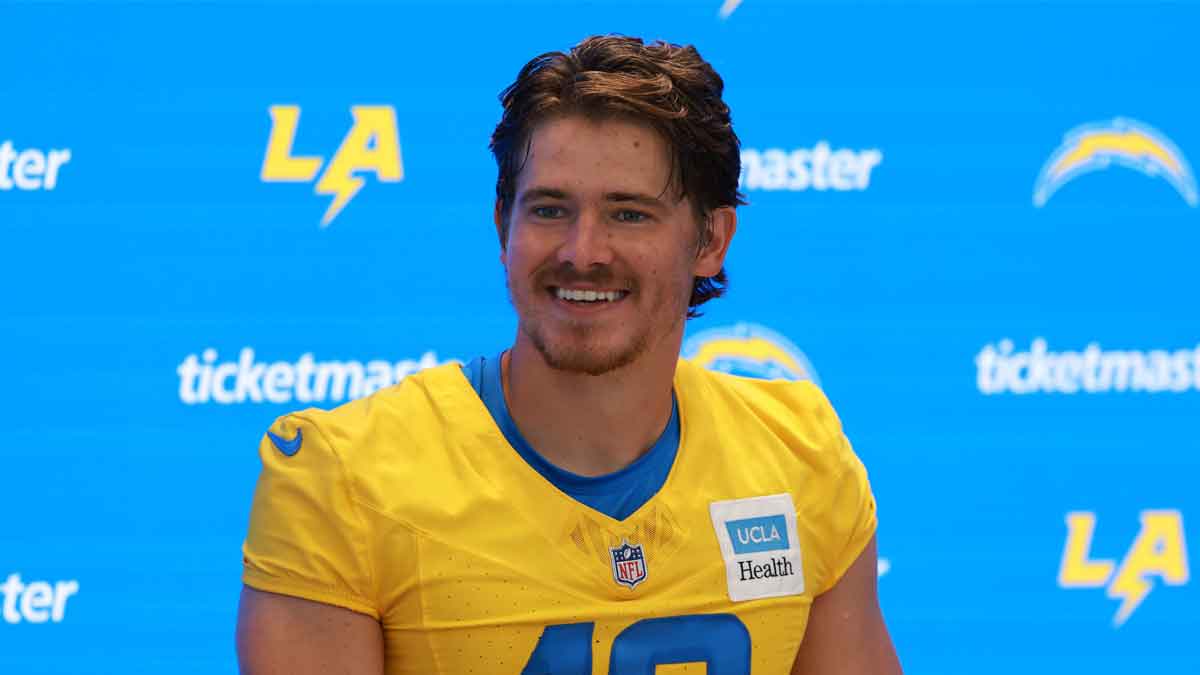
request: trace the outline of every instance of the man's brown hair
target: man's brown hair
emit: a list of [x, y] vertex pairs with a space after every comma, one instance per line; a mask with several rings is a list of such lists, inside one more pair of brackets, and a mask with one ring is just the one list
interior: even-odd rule
[[[536, 125], [547, 118], [573, 114], [602, 118], [614, 116], [645, 122], [657, 130], [667, 142], [672, 161], [670, 187], [677, 186], [680, 198], [690, 196], [698, 223], [700, 247], [706, 245], [709, 234], [709, 215], [713, 209], [746, 203], [738, 188], [740, 169], [740, 143], [732, 128], [730, 110], [722, 100], [723, 80], [695, 48], [660, 41], [645, 45], [641, 39], [621, 36], [596, 36], [585, 39], [568, 52], [549, 52], [533, 58], [521, 70], [515, 82], [499, 95], [505, 112], [492, 135], [490, 146], [498, 165], [496, 195], [501, 215], [501, 245], [505, 244], [518, 175], [528, 155], [530, 137]], [[695, 277], [688, 316], [698, 316], [695, 307], [724, 293], [728, 280], [724, 268], [715, 277]]]

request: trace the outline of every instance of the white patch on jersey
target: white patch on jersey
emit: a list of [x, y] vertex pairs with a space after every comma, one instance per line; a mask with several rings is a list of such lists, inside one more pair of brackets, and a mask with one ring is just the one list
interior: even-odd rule
[[726, 567], [729, 597], [735, 602], [764, 598], [803, 594], [805, 586], [794, 504], [789, 493], [710, 503], [710, 514]]

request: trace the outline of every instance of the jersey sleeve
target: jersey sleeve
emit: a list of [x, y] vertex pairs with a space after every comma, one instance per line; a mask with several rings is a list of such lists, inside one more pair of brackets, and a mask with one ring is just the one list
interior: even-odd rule
[[875, 533], [877, 525], [876, 506], [864, 465], [854, 452], [846, 436], [839, 428], [834, 439], [834, 467], [831, 498], [829, 504], [829, 543], [825, 565], [827, 572], [815, 595], [819, 595], [829, 590], [838, 582], [863, 551]]
[[353, 481], [337, 451], [308, 412], [279, 418], [261, 441], [259, 452], [263, 466], [254, 494], [248, 532], [243, 548], [243, 583], [253, 588], [335, 605], [380, 619], [365, 516], [355, 494]]

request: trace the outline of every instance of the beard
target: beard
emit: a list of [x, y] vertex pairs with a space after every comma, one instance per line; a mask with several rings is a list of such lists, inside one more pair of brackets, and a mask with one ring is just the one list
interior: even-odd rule
[[530, 317], [519, 321], [520, 330], [527, 336], [550, 367], [560, 371], [598, 376], [632, 364], [645, 352], [649, 341], [648, 330], [643, 329], [617, 345], [597, 345], [599, 328], [577, 324], [567, 326], [565, 339], [551, 340], [538, 318]]
[[634, 283], [619, 283], [611, 269], [606, 267], [584, 274], [569, 266], [546, 270], [533, 276], [533, 283], [523, 295], [514, 293], [509, 279], [509, 297], [519, 316], [519, 330], [524, 333], [550, 368], [564, 372], [599, 376], [635, 363], [650, 348], [656, 323], [672, 315], [674, 320], [660, 332], [667, 334], [685, 319], [687, 299], [672, 303], [673, 296], [688, 297], [679, 288], [659, 289], [661, 295], [653, 300], [649, 314], [641, 316], [634, 324], [622, 323], [614, 326], [592, 321], [563, 321], [544, 316], [538, 309], [534, 294], [542, 292], [548, 285], [561, 286], [584, 280], [602, 286], [628, 288], [632, 293], [620, 302], [632, 302], [641, 287]]

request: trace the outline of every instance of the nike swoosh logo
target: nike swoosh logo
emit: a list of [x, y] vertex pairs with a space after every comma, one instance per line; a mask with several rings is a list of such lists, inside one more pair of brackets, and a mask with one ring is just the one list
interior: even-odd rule
[[299, 450], [302, 443], [302, 431], [298, 429], [295, 438], [290, 440], [286, 440], [270, 431], [266, 432], [268, 436], [277, 449], [286, 456], [294, 456]]

